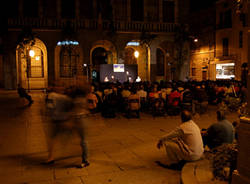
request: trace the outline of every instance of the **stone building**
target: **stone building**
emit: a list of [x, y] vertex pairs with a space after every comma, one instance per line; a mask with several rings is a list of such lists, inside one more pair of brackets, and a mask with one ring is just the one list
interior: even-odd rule
[[[240, 81], [242, 77], [242, 70], [244, 70], [244, 63], [248, 63], [248, 40], [249, 20], [248, 15], [249, 9], [249, 5], [248, 1], [242, 0], [219, 0], [206, 10], [194, 13], [192, 17], [197, 17], [197, 19], [192, 19], [190, 29], [194, 36], [198, 36], [199, 41], [197, 43], [193, 43], [190, 59], [190, 77], [198, 81], [210, 79], [209, 80], [229, 79], [233, 78]], [[208, 16], [204, 16], [205, 13]]]
[[211, 7], [197, 11], [194, 12], [190, 14], [190, 52], [190, 78], [194, 80], [200, 81], [205, 80], [210, 80], [214, 79], [213, 76], [211, 67], [215, 67], [209, 64], [214, 61], [215, 57], [215, 6], [209, 6]]
[[[184, 57], [180, 58], [183, 61], [177, 61], [176, 56], [176, 29], [186, 22], [186, 18], [188, 13], [188, 0], [83, 0], [9, 0], [0, 6], [4, 9], [1, 11], [0, 52], [0, 87], [7, 89], [15, 89], [18, 83], [22, 84], [25, 88], [34, 89], [38, 89], [45, 88], [50, 85], [72, 85], [78, 82], [85, 76], [90, 80], [99, 80], [100, 64], [137, 64], [138, 68], [138, 76], [144, 81], [183, 79], [188, 75], [189, 70], [188, 55]], [[133, 55], [136, 50], [139, 54], [138, 59]], [[181, 45], [188, 50], [188, 46], [185, 43]], [[175, 63], [183, 63], [183, 65], [178, 65]]]

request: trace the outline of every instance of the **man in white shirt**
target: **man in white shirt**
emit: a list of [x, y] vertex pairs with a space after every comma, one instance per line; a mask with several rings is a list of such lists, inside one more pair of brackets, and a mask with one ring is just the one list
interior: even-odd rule
[[[181, 164], [183, 160], [184, 161], [192, 161], [199, 160], [203, 154], [203, 150], [204, 152], [202, 137], [200, 132], [200, 128], [192, 121], [190, 112], [186, 110], [184, 110], [181, 114], [181, 118], [182, 122], [180, 126], [179, 126], [174, 130], [168, 134], [164, 136], [158, 141], [157, 148], [159, 149], [164, 146], [166, 150], [167, 160], [167, 165], [165, 165], [167, 168], [176, 168], [180, 162]], [[158, 164], [162, 166], [164, 165], [159, 162], [157, 161]]]

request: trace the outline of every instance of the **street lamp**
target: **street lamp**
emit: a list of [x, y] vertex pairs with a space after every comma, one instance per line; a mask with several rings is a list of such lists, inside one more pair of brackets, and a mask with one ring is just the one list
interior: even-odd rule
[[32, 57], [36, 56], [35, 55], [34, 49], [33, 51], [32, 48], [29, 52], [29, 56]]
[[136, 51], [134, 53], [135, 58], [138, 58], [139, 57], [139, 53], [140, 52]]
[[[35, 51], [31, 49], [30, 49], [27, 56], [25, 57], [27, 57], [26, 60], [26, 72], [27, 78], [28, 88], [28, 92], [30, 92], [30, 84], [29, 80], [30, 74], [31, 70], [30, 72], [31, 58], [33, 58], [35, 55]], [[34, 59], [39, 60], [39, 56], [38, 56]]]

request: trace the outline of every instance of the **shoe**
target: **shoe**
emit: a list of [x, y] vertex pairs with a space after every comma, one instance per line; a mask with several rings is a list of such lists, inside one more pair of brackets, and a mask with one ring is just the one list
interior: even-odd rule
[[82, 163], [81, 163], [79, 167], [80, 168], [84, 168], [90, 165], [90, 163], [86, 161]]
[[55, 160], [50, 160], [52, 161], [48, 161], [41, 163], [44, 165], [53, 165], [55, 162]]
[[34, 100], [30, 101], [28, 105], [30, 106], [31, 105], [35, 102], [33, 101]]
[[173, 170], [178, 170], [178, 171], [182, 170], [183, 167], [185, 163], [184, 161], [179, 162], [181, 163], [168, 165], [162, 163], [159, 161], [155, 161], [156, 164], [164, 168], [170, 169]]

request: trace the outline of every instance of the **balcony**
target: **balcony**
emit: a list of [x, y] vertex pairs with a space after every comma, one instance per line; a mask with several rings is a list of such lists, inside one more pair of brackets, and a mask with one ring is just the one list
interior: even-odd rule
[[30, 26], [35, 29], [61, 29], [65, 27], [66, 27], [66, 25], [70, 24], [72, 28], [78, 29], [95, 30], [99, 29], [108, 31], [112, 29], [118, 32], [143, 32], [141, 31], [150, 32], [161, 32], [168, 33], [175, 32], [175, 27], [176, 29], [177, 24], [173, 23], [148, 22], [132, 22], [116, 21], [118, 22], [105, 21], [91, 20], [85, 19], [77, 20], [55, 19], [32, 18], [9, 18], [8, 21], [8, 28], [21, 28], [25, 26]]
[[220, 60], [221, 61], [227, 60], [238, 61], [240, 60], [240, 54], [236, 53], [233, 49], [229, 49], [228, 51], [228, 55], [223, 55], [223, 52], [221, 51], [216, 51], [216, 58]]

